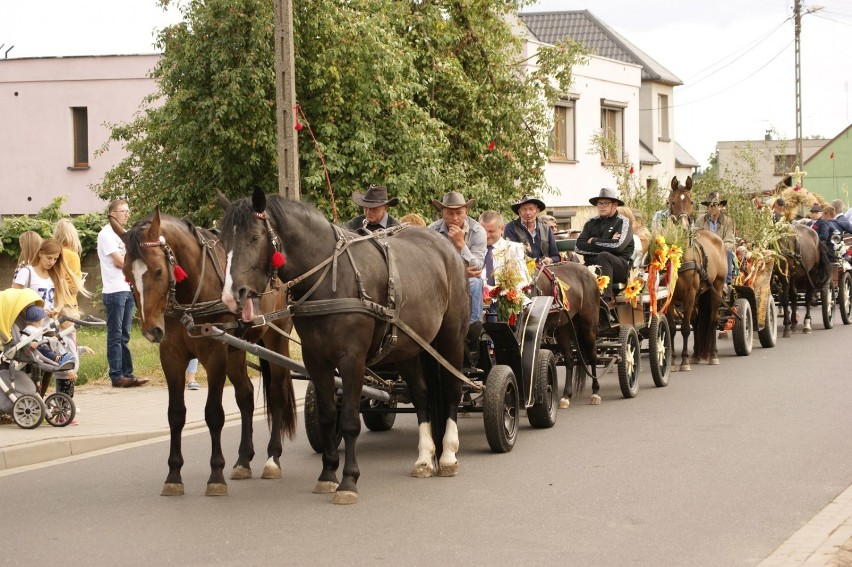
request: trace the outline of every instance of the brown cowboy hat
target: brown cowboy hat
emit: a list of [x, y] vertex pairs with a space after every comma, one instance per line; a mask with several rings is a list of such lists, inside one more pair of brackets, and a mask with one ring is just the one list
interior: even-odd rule
[[616, 190], [608, 188], [602, 188], [598, 196], [590, 198], [589, 201], [592, 205], [597, 205], [598, 200], [602, 199], [606, 199], [611, 200], [616, 202], [618, 206], [623, 206], [624, 202], [620, 199]]
[[352, 199], [356, 204], [364, 208], [373, 208], [386, 205], [391, 206], [398, 204], [399, 200], [395, 197], [388, 199], [387, 187], [379, 185], [370, 185], [366, 193], [362, 194], [357, 192], [353, 192]]
[[452, 209], [464, 207], [469, 208], [475, 203], [475, 199], [468, 200], [466, 201], [463, 195], [459, 192], [452, 191], [445, 194], [443, 197], [442, 201], [432, 200], [433, 206], [440, 211], [445, 208], [452, 208]]
[[727, 200], [719, 198], [721, 197], [719, 192], [711, 192], [705, 201], [701, 201], [701, 205], [709, 206], [710, 204], [717, 203], [722, 206], [727, 206]]
[[529, 203], [535, 204], [540, 212], [545, 210], [546, 206], [544, 202], [532, 196], [524, 195], [521, 199], [511, 206], [511, 208], [515, 214], [518, 214], [519, 208], [523, 205]]

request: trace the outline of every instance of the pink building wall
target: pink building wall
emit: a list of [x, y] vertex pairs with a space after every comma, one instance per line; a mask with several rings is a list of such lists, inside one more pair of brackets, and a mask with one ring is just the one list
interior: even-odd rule
[[[103, 145], [109, 134], [107, 123], [129, 122], [139, 109], [144, 97], [156, 91], [156, 83], [148, 75], [159, 59], [159, 55], [110, 56], [15, 59], [0, 59], [0, 215], [32, 214], [47, 205], [57, 196], [67, 196], [63, 211], [73, 214], [103, 211], [106, 205], [89, 187], [100, 182], [107, 171], [126, 155], [122, 147], [113, 142], [106, 153], [96, 156], [94, 152]], [[72, 107], [87, 107], [89, 169], [72, 170], [74, 149]]]

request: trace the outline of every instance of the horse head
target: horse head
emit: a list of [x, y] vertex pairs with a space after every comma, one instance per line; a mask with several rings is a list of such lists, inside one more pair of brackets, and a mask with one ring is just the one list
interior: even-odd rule
[[686, 228], [689, 228], [694, 212], [694, 204], [691, 191], [693, 184], [691, 176], [688, 176], [684, 185], [680, 184], [678, 179], [675, 175], [671, 181], [671, 192], [668, 199], [670, 218], [681, 224]]

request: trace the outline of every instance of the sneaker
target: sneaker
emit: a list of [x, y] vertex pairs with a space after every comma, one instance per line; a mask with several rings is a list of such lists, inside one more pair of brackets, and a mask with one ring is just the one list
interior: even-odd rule
[[190, 381], [187, 386], [189, 390], [198, 390], [201, 388], [200, 387], [199, 383], [195, 381]]

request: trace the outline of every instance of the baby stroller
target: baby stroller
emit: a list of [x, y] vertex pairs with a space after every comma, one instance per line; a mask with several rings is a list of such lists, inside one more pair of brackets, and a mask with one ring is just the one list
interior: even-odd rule
[[[51, 341], [55, 347], [63, 351], [76, 353], [77, 348], [71, 337], [77, 324], [89, 325], [104, 324], [100, 320], [86, 321], [64, 317], [45, 325], [31, 335], [22, 335], [20, 330], [24, 328], [23, 313], [27, 306], [35, 304], [43, 307], [43, 302], [36, 292], [30, 289], [8, 289], [0, 292], [0, 340], [3, 344], [0, 356], [0, 413], [10, 415], [17, 425], [25, 429], [37, 428], [45, 419], [51, 426], [62, 427], [69, 425], [75, 417], [76, 409], [73, 399], [65, 393], [57, 392], [42, 399], [39, 390], [44, 391], [52, 375], [61, 378], [69, 369], [59, 370], [60, 365], [30, 346], [33, 341], [40, 342], [45, 335], [56, 336]], [[66, 320], [75, 323], [64, 329], [60, 327]], [[79, 367], [79, 360], [75, 357], [74, 371]]]

